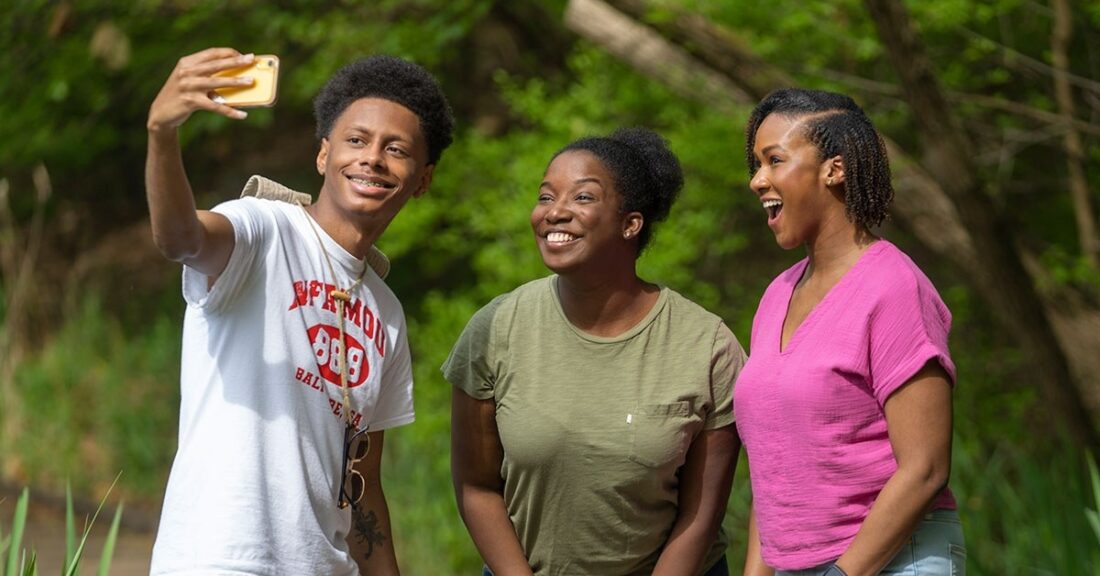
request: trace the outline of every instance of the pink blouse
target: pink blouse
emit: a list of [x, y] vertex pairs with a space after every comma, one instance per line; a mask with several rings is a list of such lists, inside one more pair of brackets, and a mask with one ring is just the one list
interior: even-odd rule
[[[755, 511], [764, 561], [777, 570], [807, 569], [841, 556], [855, 536], [881, 489], [897, 468], [889, 440], [883, 406], [889, 396], [917, 373], [930, 359], [939, 362], [954, 383], [955, 368], [947, 350], [951, 316], [931, 282], [908, 257], [887, 240], [875, 242], [805, 318], [784, 349], [780, 350], [783, 323], [793, 291], [808, 263], [804, 259], [777, 277], [763, 295], [752, 326], [750, 356], [734, 386], [735, 423], [747, 451]], [[933, 508], [956, 508], [952, 494], [946, 488], [934, 501]]]

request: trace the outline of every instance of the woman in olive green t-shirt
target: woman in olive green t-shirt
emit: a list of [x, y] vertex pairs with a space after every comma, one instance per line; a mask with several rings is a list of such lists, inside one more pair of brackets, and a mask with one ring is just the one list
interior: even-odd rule
[[546, 171], [530, 221], [543, 262], [555, 275], [533, 281], [493, 300], [472, 318], [442, 369], [454, 387], [452, 404], [452, 470], [459, 511], [490, 572], [497, 576], [540, 575], [728, 574], [724, 555], [726, 540], [721, 527], [740, 444], [733, 421], [731, 388], [744, 361], [743, 351], [721, 319], [669, 289], [639, 279], [635, 261], [650, 240], [654, 224], [666, 217], [684, 181], [679, 163], [660, 136], [645, 129], [625, 129], [608, 136], [576, 141], [555, 155]]

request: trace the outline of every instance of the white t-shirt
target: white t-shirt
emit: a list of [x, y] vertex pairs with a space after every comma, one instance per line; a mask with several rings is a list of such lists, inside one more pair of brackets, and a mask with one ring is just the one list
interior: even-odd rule
[[[179, 445], [168, 483], [152, 563], [152, 574], [355, 575], [358, 570], [346, 547], [351, 512], [337, 508], [342, 471], [344, 416], [338, 365], [331, 352], [339, 334], [335, 303], [327, 294], [335, 286], [345, 290], [361, 272], [364, 265], [313, 224], [301, 207], [284, 202], [247, 198], [224, 203], [215, 209], [232, 221], [236, 245], [225, 270], [208, 291], [208, 277], [184, 267], [183, 292], [187, 305], [183, 336]], [[377, 431], [413, 422], [412, 377], [404, 314], [398, 299], [373, 270], [369, 269], [344, 310], [352, 415], [356, 427]], [[319, 234], [336, 272], [334, 280], [315, 236]]]

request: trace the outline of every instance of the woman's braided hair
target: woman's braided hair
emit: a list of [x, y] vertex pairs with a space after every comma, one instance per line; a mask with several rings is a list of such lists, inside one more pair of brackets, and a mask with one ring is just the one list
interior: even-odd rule
[[669, 148], [663, 137], [648, 129], [635, 127], [618, 129], [609, 136], [586, 137], [569, 144], [555, 154], [554, 158], [566, 151], [581, 150], [594, 154], [612, 174], [616, 189], [622, 199], [621, 213], [641, 212], [644, 222], [638, 236], [638, 254], [643, 251], [650, 241], [656, 224], [666, 219], [683, 185], [683, 175], [681, 166], [676, 156]]
[[820, 162], [838, 155], [843, 159], [845, 179], [844, 184], [844, 201], [848, 217], [859, 225], [869, 228], [877, 226], [886, 218], [888, 207], [894, 195], [885, 144], [862, 109], [849, 96], [825, 91], [799, 89], [781, 89], [768, 94], [753, 110], [746, 125], [746, 161], [751, 176], [761, 167], [753, 152], [757, 132], [766, 117], [774, 113], [793, 118], [803, 119], [803, 136], [817, 148]]

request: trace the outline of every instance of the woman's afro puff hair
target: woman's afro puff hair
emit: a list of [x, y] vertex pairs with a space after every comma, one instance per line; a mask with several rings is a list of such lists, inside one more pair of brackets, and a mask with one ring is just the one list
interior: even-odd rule
[[683, 175], [680, 163], [664, 139], [658, 134], [645, 128], [635, 127], [618, 129], [609, 136], [583, 138], [568, 145], [560, 151], [555, 156], [567, 151], [580, 150], [592, 153], [606, 166], [613, 176], [616, 188], [622, 198], [622, 209], [624, 213], [637, 211], [643, 215], [644, 224], [639, 235], [639, 252], [647, 246], [657, 223], [666, 219], [683, 185]]

